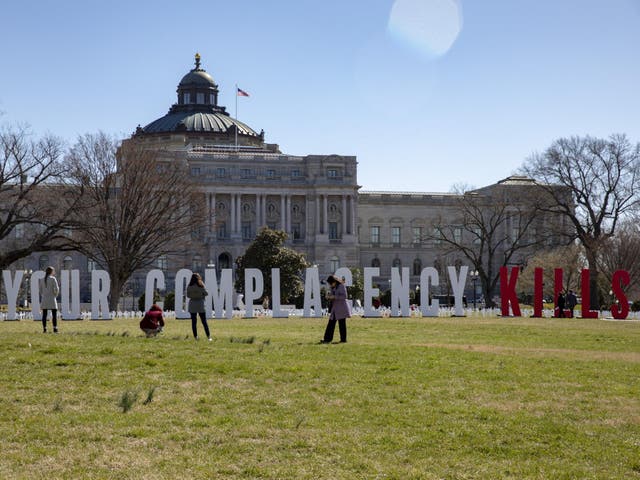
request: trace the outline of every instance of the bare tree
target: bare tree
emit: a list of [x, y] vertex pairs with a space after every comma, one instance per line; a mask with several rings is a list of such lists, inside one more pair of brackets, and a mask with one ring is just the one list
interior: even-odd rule
[[76, 208], [81, 192], [68, 186], [68, 172], [63, 162], [64, 142], [58, 138], [50, 135], [34, 140], [27, 127], [5, 127], [0, 132], [0, 241], [2, 245], [0, 252], [0, 269], [7, 267], [16, 261], [38, 251], [67, 250], [72, 248], [68, 240], [71, 217]]
[[584, 248], [590, 273], [591, 307], [599, 308], [599, 274], [602, 269], [600, 263], [602, 249], [613, 236], [620, 221], [637, 209], [640, 199], [639, 179], [640, 153], [640, 144], [632, 145], [625, 135], [613, 135], [607, 139], [594, 138], [589, 136], [564, 138], [555, 141], [544, 153], [531, 155], [522, 168], [523, 172], [539, 180], [539, 189], [553, 199], [553, 203], [548, 210], [562, 214], [573, 227], [569, 234], [578, 239]]
[[611, 285], [609, 282], [616, 270], [625, 270], [629, 272], [630, 278], [630, 283], [628, 287], [628, 294], [630, 299], [635, 300], [640, 299], [640, 228], [637, 217], [622, 222], [614, 237], [610, 238], [606, 243], [606, 247], [601, 250], [601, 260], [602, 270], [606, 277], [603, 287], [608, 291]]
[[79, 233], [76, 237], [78, 249], [109, 272], [111, 283], [110, 309], [116, 309], [125, 284], [135, 271], [149, 266], [161, 256], [184, 251], [185, 245], [202, 225], [204, 196], [195, 190], [189, 180], [186, 162], [172, 162], [160, 160], [155, 151], [145, 149], [136, 142], [129, 142], [118, 150], [118, 141], [102, 133], [94, 135], [88, 134], [80, 137], [69, 153], [68, 160], [73, 169], [73, 177], [85, 190], [82, 214], [77, 220]]
[[[507, 179], [501, 183], [483, 189], [459, 192], [454, 213], [449, 217], [440, 216], [433, 223], [433, 232], [427, 237], [430, 241], [444, 244], [444, 252], [461, 254], [468, 259], [478, 275], [487, 306], [492, 307], [494, 303], [492, 298], [499, 280], [499, 266], [524, 263], [524, 253], [533, 250], [542, 243], [543, 238], [533, 230], [539, 221], [538, 198], [526, 194], [526, 187]], [[517, 202], [514, 202], [514, 188], [517, 189]], [[526, 183], [529, 179], [521, 179]]]

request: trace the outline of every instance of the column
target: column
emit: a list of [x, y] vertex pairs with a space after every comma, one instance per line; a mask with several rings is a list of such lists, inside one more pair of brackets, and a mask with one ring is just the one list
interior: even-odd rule
[[286, 199], [284, 194], [281, 194], [281, 200], [280, 217], [281, 215], [280, 222], [280, 227], [281, 229], [286, 231], [286, 216], [285, 203]]
[[347, 233], [347, 196], [343, 194], [342, 199], [342, 210], [341, 214], [342, 218], [342, 236], [345, 236]]
[[262, 226], [266, 226], [267, 222], [267, 211], [266, 207], [267, 201], [267, 195], [265, 194], [261, 196], [263, 197], [261, 206], [262, 208], [261, 219], [262, 217]]
[[291, 214], [292, 200], [291, 195], [287, 195], [286, 198], [286, 207], [287, 213], [286, 228], [286, 232], [289, 233], [291, 232]]
[[217, 194], [214, 193], [210, 194], [211, 204], [210, 226], [210, 232], [214, 230], [215, 229], [216, 219], [216, 211], [217, 213], [216, 206], [216, 195]]
[[315, 211], [316, 209], [315, 222], [314, 228], [315, 230], [314, 234], [320, 234], [320, 205], [321, 197], [318, 193], [315, 196]]
[[235, 222], [236, 220], [235, 212], [236, 210], [236, 195], [234, 194], [230, 194], [231, 199], [230, 202], [230, 234], [234, 234], [236, 230]]
[[350, 196], [351, 206], [351, 228], [350, 232], [353, 236], [357, 234], [357, 221], [356, 208], [355, 195], [351, 195], [353, 196]]
[[309, 237], [308, 237], [310, 230], [309, 220], [310, 218], [310, 210], [311, 206], [310, 195], [306, 194], [304, 198], [305, 198], [305, 211], [304, 220], [305, 218], [304, 232], [300, 232], [305, 240], [305, 244], [307, 242]]
[[262, 196], [260, 194], [256, 194], [255, 198], [256, 206], [256, 210], [255, 208], [256, 214], [256, 232], [258, 231], [261, 225], [261, 200]]
[[323, 210], [323, 232], [324, 234], [328, 234], [328, 195], [324, 195]]

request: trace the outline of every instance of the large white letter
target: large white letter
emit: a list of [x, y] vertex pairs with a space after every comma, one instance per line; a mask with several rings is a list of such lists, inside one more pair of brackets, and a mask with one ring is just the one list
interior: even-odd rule
[[3, 270], [2, 273], [7, 299], [7, 320], [17, 320], [16, 310], [19, 291], [24, 273], [22, 270], [17, 270], [15, 277], [12, 282], [11, 270]]
[[209, 293], [206, 299], [206, 313], [208, 318], [213, 317], [212, 302], [215, 313], [215, 318], [224, 318], [231, 319], [233, 314], [233, 294], [232, 269], [223, 269], [221, 272], [220, 286], [218, 289], [218, 283], [215, 269], [205, 269], [205, 280], [206, 288]]
[[40, 305], [40, 290], [39, 288], [40, 282], [45, 276], [45, 271], [34, 271], [31, 277], [30, 281], [32, 313], [34, 320], [38, 320], [41, 316]]
[[280, 280], [280, 268], [272, 268], [271, 272], [272, 286], [272, 316], [275, 318], [281, 318], [288, 317], [288, 312], [281, 309]]
[[154, 302], [154, 293], [157, 285], [157, 289], [161, 290], [165, 290], [165, 279], [163, 271], [159, 269], [154, 269], [149, 271], [146, 277], [145, 292], [145, 312], [148, 311]]
[[380, 310], [374, 310], [372, 303], [372, 298], [376, 298], [379, 297], [380, 293], [378, 288], [374, 288], [372, 283], [373, 277], [377, 277], [380, 273], [378, 267], [364, 267], [364, 316], [369, 317], [380, 317], [381, 315]]
[[314, 317], [322, 317], [322, 311], [320, 289], [319, 272], [317, 267], [306, 268], [305, 278], [304, 295], [304, 302], [303, 317], [311, 317], [311, 305], [314, 309]]
[[110, 278], [107, 271], [101, 270], [93, 270], [91, 273], [91, 280], [92, 316], [92, 320], [105, 319], [110, 319], [108, 296], [110, 292]]
[[175, 282], [175, 315], [176, 319], [189, 319], [190, 315], [185, 306], [185, 285], [189, 282], [192, 275], [192, 271], [188, 269], [181, 269], [176, 273]]
[[61, 318], [67, 320], [76, 320], [81, 318], [80, 303], [80, 271], [76, 269], [70, 270], [61, 270]]
[[264, 289], [264, 279], [261, 270], [254, 268], [247, 268], [245, 271], [245, 294], [246, 316], [251, 318], [254, 317], [254, 301], [258, 299], [262, 296]]
[[427, 267], [422, 270], [420, 278], [420, 310], [423, 316], [432, 317], [437, 317], [439, 312], [439, 300], [435, 299], [429, 304], [430, 296], [430, 286], [439, 286], [439, 275], [437, 270], [433, 267]]
[[410, 281], [409, 280], [409, 267], [402, 267], [402, 280], [400, 277], [400, 273], [399, 268], [393, 267], [391, 270], [392, 288], [391, 295], [391, 314], [394, 316], [399, 316], [401, 315], [407, 317], [410, 315], [409, 294]]
[[464, 312], [463, 299], [464, 289], [466, 282], [468, 266], [461, 266], [460, 271], [460, 276], [456, 277], [456, 270], [454, 266], [448, 266], [449, 277], [454, 296], [454, 316], [463, 316]]
[[347, 267], [339, 267], [334, 274], [338, 279], [344, 278], [344, 283], [345, 287], [348, 287], [353, 285], [352, 273], [350, 269]]

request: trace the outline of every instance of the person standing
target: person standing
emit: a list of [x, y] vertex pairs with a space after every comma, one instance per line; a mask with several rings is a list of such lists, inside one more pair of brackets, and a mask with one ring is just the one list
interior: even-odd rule
[[561, 290], [558, 295], [556, 305], [557, 305], [558, 313], [558, 317], [560, 318], [564, 318], [565, 301], [565, 297]]
[[198, 273], [193, 273], [187, 288], [186, 296], [189, 300], [188, 305], [188, 310], [190, 314], [192, 323], [192, 331], [195, 339], [198, 340], [197, 329], [197, 317], [199, 315], [205, 331], [209, 341], [212, 341], [206, 317], [205, 300], [208, 294], [201, 277]]
[[347, 303], [347, 294], [346, 287], [337, 277], [330, 275], [327, 280], [327, 282], [331, 288], [331, 292], [327, 295], [327, 299], [331, 301], [330, 314], [327, 326], [321, 343], [331, 343], [333, 339], [336, 322], [339, 324], [340, 343], [347, 343], [346, 318], [350, 316], [349, 307]]
[[569, 290], [569, 291], [566, 297], [566, 303], [567, 307], [570, 311], [570, 318], [574, 318], [574, 310], [577, 304], [577, 298], [573, 290]]
[[54, 334], [58, 332], [57, 325], [57, 313], [58, 307], [56, 298], [59, 293], [59, 288], [57, 280], [55, 277], [55, 270], [52, 266], [48, 266], [45, 271], [45, 277], [40, 282], [41, 304], [43, 333], [47, 333], [47, 319], [48, 311], [51, 311]]

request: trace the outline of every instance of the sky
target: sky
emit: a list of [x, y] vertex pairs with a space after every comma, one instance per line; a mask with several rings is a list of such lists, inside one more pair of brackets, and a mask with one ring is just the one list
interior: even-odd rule
[[357, 155], [358, 181], [363, 190], [447, 192], [456, 184], [486, 186], [515, 173], [531, 153], [544, 151], [556, 139], [573, 135], [602, 137], [625, 132], [634, 143], [640, 140], [640, 0], [246, 0], [242, 2], [186, 0], [179, 2], [159, 0], [3, 1], [0, 17], [0, 124], [29, 124], [35, 136], [52, 133], [72, 144], [78, 135], [102, 131], [126, 138], [136, 129], [164, 115], [175, 101], [178, 82], [193, 66], [194, 53], [201, 53], [203, 67], [213, 76], [220, 89], [219, 102], [235, 117], [235, 83], [251, 96], [238, 99], [238, 118], [258, 132], [264, 128], [267, 142], [279, 144], [282, 151], [294, 155], [321, 154]]

